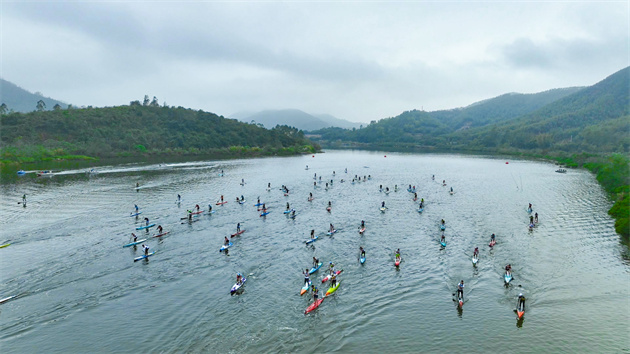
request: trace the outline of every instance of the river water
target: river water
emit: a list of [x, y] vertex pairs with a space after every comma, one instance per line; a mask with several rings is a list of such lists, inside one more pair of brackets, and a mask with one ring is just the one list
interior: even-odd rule
[[[0, 351], [7, 353], [61, 352], [392, 352], [548, 352], [629, 352], [630, 280], [626, 248], [615, 234], [606, 195], [590, 173], [578, 169], [558, 174], [554, 165], [543, 162], [456, 155], [432, 155], [351, 151], [330, 151], [314, 156], [99, 167], [90, 175], [76, 169], [48, 177], [25, 176], [2, 187], [0, 244], [12, 243], [0, 251], [0, 297], [18, 296], [0, 305]], [[339, 290], [308, 315], [303, 314], [313, 297], [298, 295], [304, 280], [300, 272], [311, 265], [313, 255], [344, 270]], [[124, 248], [132, 232], [145, 236], [157, 233], [134, 230], [145, 216], [171, 233], [161, 239], [151, 238], [146, 242], [156, 254], [147, 261], [133, 262], [142, 249]], [[234, 232], [238, 221], [247, 232], [233, 239], [229, 257], [218, 251], [225, 237]], [[311, 246], [303, 244], [312, 229], [322, 236], [331, 222], [340, 230], [334, 237], [323, 236]], [[192, 223], [180, 220], [197, 203], [206, 211], [211, 203], [216, 213], [197, 216]], [[514, 310], [519, 291], [528, 298], [524, 320], [517, 320]], [[462, 278], [466, 283], [463, 309], [458, 308], [451, 295]], [[249, 278], [241, 294], [229, 296], [237, 271]], [[541, 221], [533, 231], [528, 230], [527, 204], [531, 202]], [[406, 187], [414, 184], [427, 206], [421, 214]], [[259, 195], [271, 213], [262, 219], [253, 205]], [[312, 187], [314, 173], [333, 183], [330, 189]], [[439, 219], [445, 219], [447, 248], [439, 247]], [[514, 281], [505, 287], [503, 266], [512, 264]], [[299, 212], [294, 220], [282, 214], [287, 202]], [[403, 260], [398, 270], [393, 265], [393, 251], [400, 247]], [[480, 263], [474, 268], [470, 257], [475, 246], [480, 247]], [[362, 266], [357, 259], [359, 246], [366, 248], [367, 260]], [[311, 278], [325, 291], [329, 286], [320, 282], [324, 267]], [[373, 178], [357, 184], [348, 183], [354, 174]], [[135, 203], [143, 213], [140, 218], [129, 217]], [[497, 244], [492, 250], [487, 244], [491, 233], [497, 234]], [[363, 219], [368, 229], [362, 237], [356, 230]], [[379, 186], [400, 189], [387, 195], [379, 190]], [[278, 189], [283, 184], [291, 189], [288, 198]], [[248, 202], [241, 206], [233, 200], [242, 194]], [[18, 204], [23, 193], [27, 193], [27, 208]], [[213, 205], [223, 194], [228, 203], [222, 206]], [[384, 200], [389, 210], [381, 214], [379, 207]], [[324, 210], [331, 200], [332, 212]], [[310, 191], [316, 199], [306, 201]]]

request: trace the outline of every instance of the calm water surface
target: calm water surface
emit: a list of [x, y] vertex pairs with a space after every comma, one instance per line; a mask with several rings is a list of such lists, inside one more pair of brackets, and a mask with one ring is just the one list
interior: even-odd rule
[[[590, 173], [576, 169], [559, 175], [549, 163], [464, 156], [331, 151], [312, 156], [154, 165], [129, 165], [100, 167], [90, 176], [81, 171], [66, 171], [52, 177], [27, 176], [2, 187], [0, 244], [12, 243], [0, 251], [0, 298], [17, 295], [13, 300], [0, 304], [0, 350], [5, 353], [61, 352], [393, 352], [453, 352], [461, 348], [468, 352], [630, 352], [629, 267], [607, 211], [611, 203]], [[310, 266], [313, 255], [344, 269], [339, 290], [314, 312], [303, 315], [312, 298], [298, 295], [303, 282], [301, 270]], [[135, 203], [150, 220], [171, 233], [162, 239], [150, 238], [147, 244], [157, 253], [148, 261], [132, 262], [142, 250], [123, 247], [132, 232], [149, 237], [157, 232], [134, 231], [143, 218], [128, 217]], [[225, 237], [234, 232], [238, 221], [248, 231], [234, 239], [229, 258], [218, 251]], [[311, 229], [323, 235], [331, 222], [340, 230], [334, 237], [323, 236], [311, 246], [304, 246]], [[460, 311], [451, 297], [460, 279], [466, 280], [465, 303]], [[198, 203], [205, 211], [211, 203], [216, 213], [200, 215], [191, 223], [180, 221]], [[527, 311], [522, 321], [517, 321], [514, 310], [519, 291], [527, 296]], [[241, 295], [229, 296], [237, 271], [249, 278]], [[427, 206], [421, 215], [406, 186], [415, 185]], [[531, 202], [541, 218], [537, 228], [529, 232], [527, 206]], [[253, 204], [259, 195], [272, 213], [262, 219]], [[329, 190], [313, 187], [313, 173], [334, 184]], [[505, 287], [502, 268], [509, 262], [513, 267], [514, 281]], [[447, 247], [440, 248], [438, 222], [445, 218]], [[282, 213], [288, 201], [299, 213], [294, 221]], [[399, 269], [394, 268], [393, 251], [400, 247], [403, 261]], [[470, 261], [475, 245], [482, 250], [477, 268]], [[359, 246], [366, 248], [367, 260], [363, 266], [357, 260]], [[356, 174], [373, 178], [353, 185], [348, 181]], [[494, 250], [487, 246], [491, 232], [498, 236]], [[17, 203], [24, 192], [29, 197], [26, 209]], [[356, 230], [363, 219], [368, 229], [362, 237]], [[400, 189], [387, 195], [379, 191], [379, 186]], [[241, 194], [248, 200], [243, 206], [233, 202]], [[291, 196], [285, 197], [278, 187], [288, 185]], [[228, 202], [223, 206], [213, 205], [222, 194]], [[384, 213], [378, 211], [382, 200], [390, 208]], [[322, 269], [312, 277], [321, 286]], [[334, 205], [330, 214], [325, 210], [328, 200]], [[307, 202], [308, 192], [314, 193], [315, 201]], [[182, 204], [175, 203], [177, 194], [182, 194]]]

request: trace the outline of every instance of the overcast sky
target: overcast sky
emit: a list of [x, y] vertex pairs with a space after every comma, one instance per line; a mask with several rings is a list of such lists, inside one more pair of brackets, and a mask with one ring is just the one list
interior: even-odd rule
[[4, 2], [0, 3], [1, 29], [0, 76], [32, 92], [39, 91], [46, 96], [76, 105], [111, 106], [142, 99], [146, 94], [170, 105], [201, 109], [226, 116], [236, 112], [269, 109], [297, 108], [310, 113], [328, 113], [340, 118], [361, 122], [393, 116], [412, 109], [436, 110], [459, 107], [509, 92], [533, 93], [560, 87], [591, 85], [630, 64], [630, 10], [628, 1], [588, 2], [555, 1], [486, 2], [434, 1], [370, 2], [353, 1], [267, 2], [136, 1], [131, 3], [115, 1]]

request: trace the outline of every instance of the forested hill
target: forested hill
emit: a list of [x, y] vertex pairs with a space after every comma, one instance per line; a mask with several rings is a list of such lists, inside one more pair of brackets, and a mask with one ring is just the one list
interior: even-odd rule
[[459, 146], [478, 146], [544, 150], [554, 150], [570, 152], [628, 152], [630, 145], [630, 106], [629, 102], [630, 84], [630, 67], [619, 71], [600, 82], [556, 101], [517, 119], [483, 128], [459, 133], [456, 136]]
[[552, 90], [532, 95], [507, 94], [460, 109], [446, 111], [428, 112], [414, 110], [405, 112], [396, 117], [384, 119], [358, 130], [349, 130], [330, 128], [312, 132], [324, 146], [362, 146], [396, 148], [423, 148], [500, 151], [518, 151], [529, 150], [536, 153], [554, 150], [569, 152], [627, 152], [630, 144], [628, 94], [630, 90], [630, 68], [625, 68], [591, 87]]
[[95, 156], [116, 156], [134, 154], [177, 154], [232, 153], [238, 156], [285, 154], [314, 151], [319, 148], [303, 137], [303, 133], [295, 128], [281, 126], [268, 130], [253, 124], [247, 124], [206, 112], [182, 108], [134, 105], [104, 108], [70, 109], [38, 112], [9, 114], [1, 116], [3, 160], [11, 160], [11, 154], [32, 154], [32, 149], [43, 149], [53, 151], [55, 155], [76, 154]]
[[554, 89], [543, 92], [531, 94], [509, 93], [490, 99], [475, 103], [463, 108], [430, 112], [430, 116], [448, 125], [453, 130], [465, 129], [472, 127], [478, 127], [513, 119], [534, 111], [542, 107], [559, 99], [577, 92], [584, 87], [572, 87], [570, 88]]
[[[3, 108], [7, 113], [11, 111], [18, 112], [31, 112], [38, 109], [43, 110], [53, 110], [58, 104], [58, 108], [67, 108], [67, 104], [51, 98], [45, 97], [39, 93], [32, 93], [10, 82], [0, 78], [0, 105], [4, 104]], [[43, 105], [38, 106], [38, 102], [42, 101]]]

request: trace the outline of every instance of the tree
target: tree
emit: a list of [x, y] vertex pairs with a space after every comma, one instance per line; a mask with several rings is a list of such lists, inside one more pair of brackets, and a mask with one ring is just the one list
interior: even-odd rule
[[37, 103], [36, 108], [37, 111], [44, 111], [46, 109], [46, 105], [44, 101], [43, 100], [39, 100]]
[[150, 102], [149, 96], [147, 95], [145, 95], [144, 98], [143, 102], [143, 106], [148, 106]]
[[62, 107], [58, 104], [54, 104], [56, 105], [52, 108], [55, 110], [60, 110], [61, 108]]
[[7, 113], [8, 111], [7, 105], [4, 103], [3, 102], [0, 106], [0, 115], [3, 115]]
[[139, 101], [137, 100], [133, 101], [131, 101], [129, 105], [132, 106], [139, 106], [141, 105]]
[[150, 106], [155, 107], [159, 107], [159, 105], [158, 100], [156, 96], [154, 96], [152, 102], [151, 100]]

